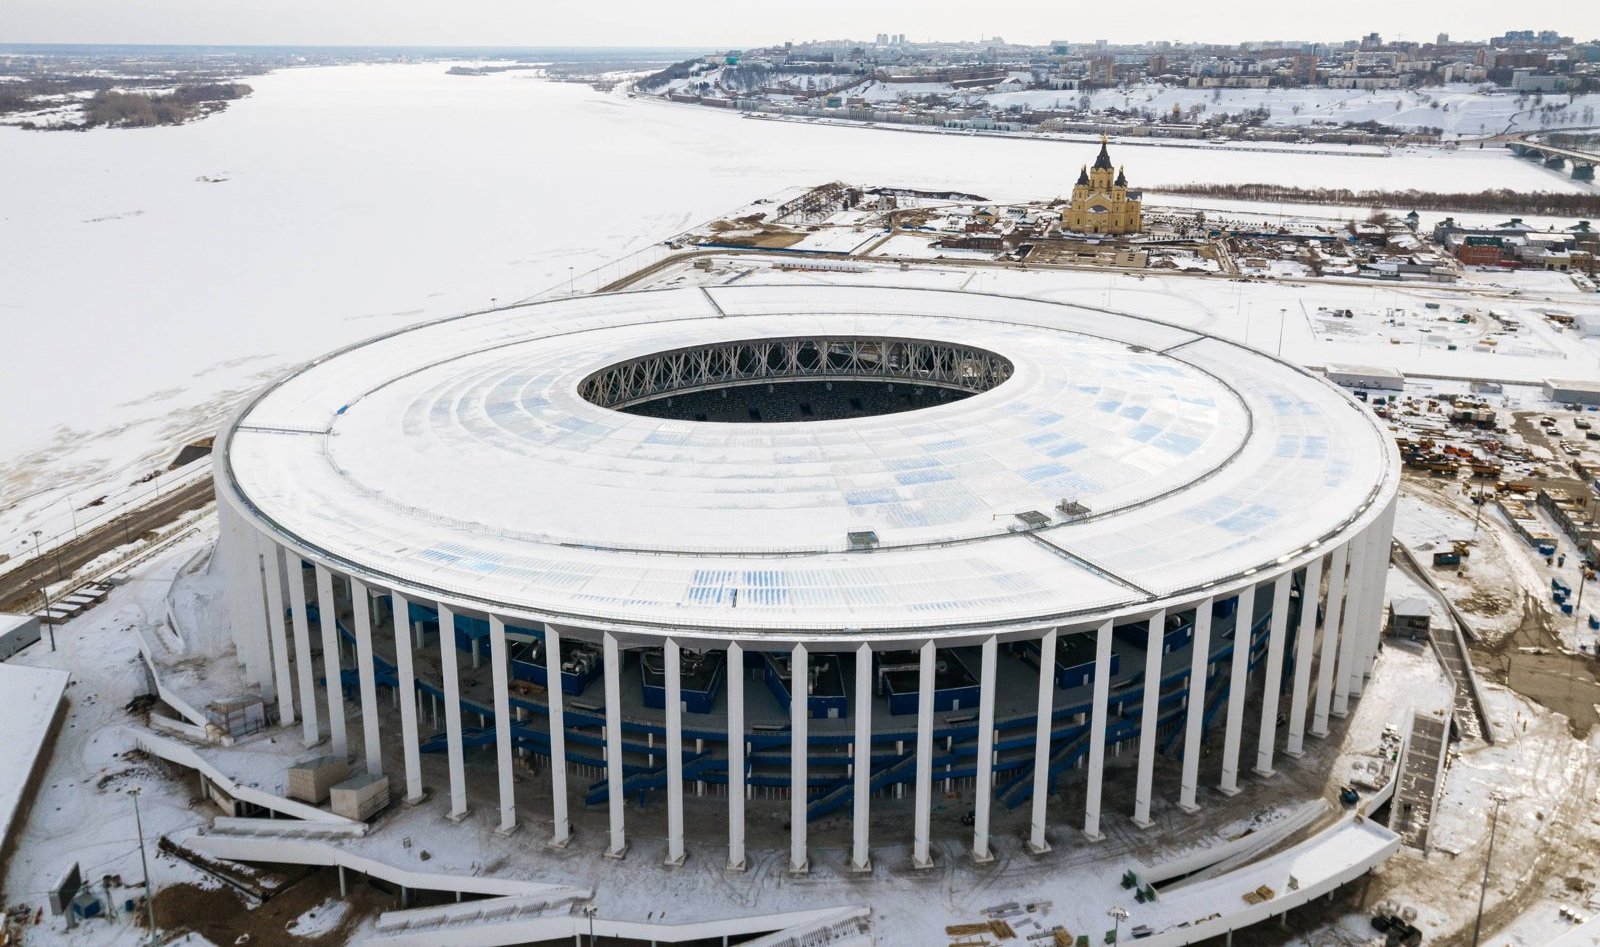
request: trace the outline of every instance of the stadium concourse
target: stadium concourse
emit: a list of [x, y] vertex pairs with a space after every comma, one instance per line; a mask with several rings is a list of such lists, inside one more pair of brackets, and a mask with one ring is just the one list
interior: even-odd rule
[[[629, 851], [628, 796], [666, 811], [666, 862], [683, 862], [685, 793], [725, 799], [727, 866], [745, 866], [747, 817], [785, 818], [790, 871], [808, 871], [808, 825], [828, 815], [848, 816], [852, 867], [870, 868], [874, 803], [909, 808], [912, 866], [934, 864], [930, 817], [936, 786], [970, 795], [970, 856], [987, 861], [995, 807], [1028, 808], [1029, 848], [1047, 850], [1047, 828], [1069, 822], [1098, 837], [1108, 754], [1137, 753], [1133, 795], [1121, 815], [1147, 826], [1156, 796], [1193, 810], [1204, 757], [1221, 792], [1239, 792], [1241, 766], [1267, 776], [1348, 711], [1376, 656], [1400, 465], [1391, 442], [1367, 409], [1317, 376], [1233, 342], [1151, 320], [1016, 297], [899, 288], [742, 285], [587, 296], [458, 317], [375, 338], [307, 364], [254, 398], [220, 436], [216, 472], [232, 636], [246, 676], [271, 700], [279, 722], [423, 796], [421, 754], [444, 754], [451, 815], [468, 812], [467, 753], [494, 754], [501, 830], [518, 827], [513, 772], [527, 759], [549, 762], [551, 843], [562, 846], [588, 804], [614, 858]], [[1084, 784], [1081, 812], [1047, 812], [1046, 799], [1068, 780]], [[399, 700], [400, 733], [381, 732], [380, 690]], [[463, 690], [465, 663], [490, 665], [489, 686]], [[1175, 784], [1155, 783], [1157, 755], [1182, 760]], [[384, 743], [401, 742], [404, 772], [384, 773]], [[345, 698], [361, 709], [353, 748]]]

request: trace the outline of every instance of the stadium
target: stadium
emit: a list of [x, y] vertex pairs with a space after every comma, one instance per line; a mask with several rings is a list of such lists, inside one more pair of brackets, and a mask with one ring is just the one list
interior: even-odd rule
[[[1153, 804], [1195, 810], [1199, 788], [1272, 794], [1274, 769], [1293, 763], [1359, 696], [1377, 649], [1400, 466], [1392, 443], [1369, 410], [1318, 376], [1242, 345], [1176, 325], [1075, 305], [967, 292], [839, 285], [731, 285], [584, 296], [466, 315], [378, 337], [311, 362], [255, 397], [218, 437], [215, 471], [231, 633], [247, 677], [304, 736], [403, 784], [406, 799], [445, 798], [452, 819], [487, 808], [507, 834], [526, 822], [560, 848], [579, 825], [615, 859], [648, 841], [670, 866], [692, 856], [741, 870], [780, 823], [790, 872], [810, 871], [812, 834], [823, 823], [844, 832], [851, 870], [868, 871], [885, 848], [908, 845], [910, 866], [932, 867], [956, 844], [981, 864], [1002, 817], [1021, 825], [1031, 852], [1099, 837], [1109, 818], [1150, 826]], [[539, 814], [517, 800], [522, 773], [546, 781]], [[960, 824], [932, 813], [958, 797]]]

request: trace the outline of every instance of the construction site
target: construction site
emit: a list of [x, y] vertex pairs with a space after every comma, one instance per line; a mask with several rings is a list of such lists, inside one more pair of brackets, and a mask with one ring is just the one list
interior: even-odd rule
[[[975, 411], [1043, 375], [1046, 351], [963, 330], [964, 349], [892, 349], [886, 341], [941, 342], [968, 302], [940, 302], [951, 288], [985, 302], [988, 319], [1034, 296], [1073, 304], [1024, 320], [1059, 328], [1133, 317], [1131, 359], [1218, 332], [1249, 357], [1306, 366], [1395, 459], [1389, 528], [1251, 576], [1249, 597], [1214, 588], [1142, 609], [937, 635], [773, 649], [759, 616], [795, 589], [742, 578], [694, 593], [740, 623], [722, 634], [708, 612], [654, 642], [599, 618], [592, 636], [570, 612], [537, 616], [509, 597], [495, 610], [378, 581], [318, 555], [331, 538], [284, 538], [289, 507], [269, 517], [275, 546], [239, 541], [234, 511], [217, 518], [217, 465], [207, 455], [174, 470], [190, 484], [9, 565], [10, 609], [39, 617], [6, 667], [72, 667], [74, 686], [18, 725], [45, 738], [21, 783], [3, 879], [16, 943], [136, 943], [147, 890], [137, 866], [108, 881], [94, 874], [94, 856], [63, 859], [46, 839], [110, 855], [86, 816], [106, 804], [134, 838], [126, 788], [142, 786], [158, 927], [225, 943], [246, 932], [224, 916], [272, 911], [287, 943], [561, 943], [595, 930], [602, 943], [1074, 945], [1109, 943], [1468, 943], [1483, 878], [1485, 944], [1544, 945], [1593, 929], [1597, 709], [1596, 413], [1585, 399], [1576, 298], [1518, 298], [1499, 288], [1383, 290], [1337, 279], [1314, 291], [1281, 273], [1247, 288], [1228, 240], [1052, 248], [1047, 236], [986, 248], [969, 224], [1028, 218], [955, 195], [835, 185], [756, 204], [584, 278], [588, 289], [666, 290], [573, 300], [637, 315], [674, 293], [726, 328], [589, 352], [571, 364], [573, 396], [633, 424], [783, 431]], [[961, 537], [1038, 549], [1051, 542], [1148, 590], [1155, 582], [1105, 558], [1117, 543], [1063, 541], [1124, 501], [1053, 485], [993, 503], [1009, 516]], [[848, 523], [813, 517], [765, 537], [800, 544], [815, 529], [845, 562], [891, 563], [906, 538], [944, 543], [952, 535], [898, 516]], [[640, 543], [603, 502], [577, 521], [553, 506], [541, 518], [623, 551]], [[319, 426], [282, 414], [242, 430], [263, 447], [285, 448]], [[244, 562], [280, 583], [241, 610], [226, 591]], [[704, 555], [713, 513], [653, 532]], [[1103, 380], [1152, 417], [1168, 417], [1139, 386]], [[82, 879], [55, 914], [47, 895], [77, 862]], [[246, 477], [253, 517], [277, 488]], [[363, 424], [363, 406], [339, 397], [337, 425]], [[98, 787], [51, 812], [67, 780]], [[307, 474], [295, 481], [328, 510], [332, 495]], [[822, 326], [818, 313], [855, 312], [848, 331]], [[860, 633], [872, 610], [858, 604], [840, 637]], [[744, 354], [728, 345], [763, 337], [790, 341]], [[1194, 714], [1185, 695], [1190, 677], [1209, 685]], [[1284, 547], [1262, 563], [1307, 545], [1263, 529]], [[367, 528], [345, 514], [339, 543]], [[1150, 260], [1193, 258], [1163, 276]], [[1072, 364], [1109, 357], [1080, 349]]]

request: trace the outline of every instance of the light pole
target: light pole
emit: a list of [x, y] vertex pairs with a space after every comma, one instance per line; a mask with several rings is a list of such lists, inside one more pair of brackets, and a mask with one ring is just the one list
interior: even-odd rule
[[1488, 847], [1480, 892], [1480, 898], [1474, 925], [1472, 943], [1473, 947], [1478, 947], [1480, 941], [1481, 923], [1494, 847], [1499, 810], [1506, 800], [1505, 796], [1497, 793], [1492, 796], [1493, 806]]
[[[39, 542], [42, 530], [36, 529], [31, 532], [35, 550], [35, 559], [39, 566], [39, 575], [40, 591], [43, 598], [45, 618], [51, 618], [48, 614], [51, 608], [48, 593], [48, 585], [44, 576], [42, 555], [40, 549]], [[56, 646], [53, 621], [47, 621], [45, 626], [49, 629], [50, 649], [52, 653], [56, 651]]]
[[1574, 606], [1574, 628], [1573, 635], [1574, 647], [1578, 646], [1577, 641], [1581, 625], [1582, 613], [1581, 605], [1586, 584], [1591, 575], [1591, 571], [1580, 564], [1579, 568], [1580, 576], [1580, 583]]
[[1286, 321], [1286, 308], [1280, 308], [1280, 323], [1277, 344], [1276, 356], [1281, 358], [1281, 349], [1284, 333], [1284, 329]]
[[589, 936], [589, 943], [590, 947], [594, 947], [595, 943], [594, 924], [594, 919], [598, 909], [596, 904], [591, 901], [581, 907], [582, 912], [588, 920]]
[[1114, 921], [1114, 932], [1113, 943], [1120, 944], [1120, 924], [1130, 916], [1128, 911], [1124, 908], [1120, 906], [1114, 906], [1106, 912]]
[[147, 916], [149, 931], [149, 944], [153, 947], [157, 944], [157, 933], [153, 903], [155, 894], [153, 879], [149, 871], [145, 848], [138, 802], [140, 790], [135, 788], [129, 791], [133, 799], [142, 868], [145, 880]]
[[573, 266], [569, 266], [569, 297], [575, 295], [575, 274]]
[[1483, 508], [1485, 503], [1483, 478], [1479, 476], [1479, 483], [1477, 509], [1475, 515], [1474, 521], [1473, 538], [1476, 539], [1481, 521]]

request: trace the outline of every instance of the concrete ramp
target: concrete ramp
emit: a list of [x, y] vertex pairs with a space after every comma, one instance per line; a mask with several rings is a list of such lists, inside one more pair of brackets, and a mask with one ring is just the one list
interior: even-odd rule
[[587, 938], [591, 930], [597, 938], [618, 938], [662, 944], [714, 941], [723, 938], [744, 938], [770, 931], [757, 939], [740, 941], [744, 947], [871, 947], [870, 907], [858, 906], [671, 924], [606, 918], [603, 907], [591, 921], [577, 899], [555, 900], [532, 896], [510, 896], [444, 906], [385, 913], [377, 922], [377, 933], [361, 943], [386, 947], [502, 947], [570, 938]]
[[1398, 834], [1407, 846], [1426, 852], [1432, 811], [1441, 788], [1448, 747], [1449, 719], [1426, 714], [1413, 714], [1409, 736], [1397, 768], [1396, 788], [1390, 811], [1390, 828]]

